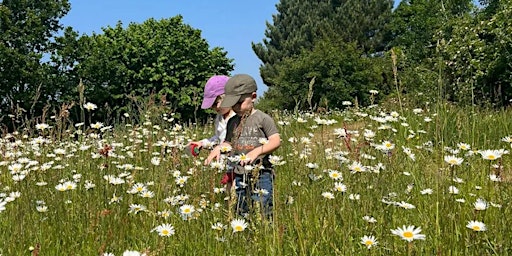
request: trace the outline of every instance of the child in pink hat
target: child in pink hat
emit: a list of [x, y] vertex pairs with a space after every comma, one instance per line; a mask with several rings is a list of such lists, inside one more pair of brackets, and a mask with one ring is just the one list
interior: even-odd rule
[[217, 115], [214, 121], [215, 132], [213, 136], [209, 138], [198, 141], [193, 141], [188, 144], [196, 144], [200, 148], [210, 148], [214, 145], [219, 144], [223, 142], [226, 136], [226, 129], [228, 120], [237, 114], [230, 108], [221, 108], [220, 105], [224, 97], [224, 87], [229, 77], [224, 75], [216, 75], [209, 78], [205, 86], [204, 92], [203, 99], [201, 106], [202, 109], [211, 109], [215, 111]]

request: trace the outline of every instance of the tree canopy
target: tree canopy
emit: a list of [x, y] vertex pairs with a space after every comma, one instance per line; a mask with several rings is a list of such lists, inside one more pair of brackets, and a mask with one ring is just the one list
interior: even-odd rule
[[115, 110], [126, 111], [132, 102], [134, 97], [147, 97], [151, 95], [162, 101], [166, 101], [172, 111], [182, 113], [188, 118], [193, 117], [194, 111], [190, 111], [198, 108], [202, 94], [205, 81], [214, 74], [228, 74], [233, 68], [232, 60], [227, 58], [227, 52], [217, 46], [211, 49], [207, 41], [201, 37], [201, 31], [184, 24], [181, 16], [176, 16], [171, 18], [158, 20], [149, 19], [140, 24], [131, 23], [125, 29], [122, 23], [118, 23], [115, 27], [107, 27], [103, 29], [103, 33], [84, 36], [78, 39], [81, 50], [80, 60], [76, 66], [77, 78], [81, 78], [85, 87], [85, 98], [102, 106], [108, 105]]
[[2, 0], [0, 4], [0, 93], [3, 97], [0, 103], [0, 115], [4, 118], [9, 114], [20, 112], [33, 112], [37, 109], [41, 109], [44, 104], [56, 104], [58, 96], [51, 83], [51, 79], [48, 75], [49, 63], [44, 57], [52, 53], [55, 49], [54, 39], [56, 34], [62, 27], [59, 21], [71, 8], [67, 0], [42, 0], [38, 1], [22, 0]]
[[[391, 16], [393, 2], [384, 0], [369, 0], [365, 1], [347, 0], [301, 1], [283, 0], [276, 6], [279, 13], [273, 16], [273, 24], [268, 23], [263, 43], [253, 43], [253, 50], [263, 63], [260, 69], [263, 80], [270, 88], [263, 102], [268, 101], [271, 106], [283, 105], [287, 107], [296, 106], [298, 100], [285, 96], [290, 92], [303, 93], [309, 91], [309, 81], [314, 77], [315, 83], [312, 90], [314, 101], [337, 105], [344, 101], [364, 98], [368, 95], [367, 88], [381, 87], [376, 83], [383, 80], [385, 76], [381, 68], [382, 62], [379, 58], [386, 46], [385, 37], [385, 27]], [[312, 107], [304, 104], [303, 108]]]
[[[370, 90], [379, 90], [377, 100], [396, 96], [402, 93], [414, 93], [418, 101], [441, 94], [444, 99], [464, 104], [490, 104], [494, 106], [509, 105], [512, 99], [512, 64], [511, 15], [512, 1], [480, 0], [476, 7], [471, 0], [404, 0], [393, 10], [393, 0], [281, 0], [276, 6], [277, 12], [267, 26], [263, 40], [252, 44], [253, 51], [261, 61], [260, 74], [268, 88], [260, 102], [260, 107], [311, 109], [317, 107], [340, 107], [345, 100], [370, 105]], [[54, 116], [61, 115], [83, 121], [83, 104], [87, 101], [97, 104], [100, 108], [95, 113], [103, 118], [139, 108], [141, 102], [158, 101], [187, 120], [206, 116], [205, 112], [199, 110], [204, 83], [213, 74], [229, 75], [234, 66], [223, 47], [211, 47], [199, 30], [185, 24], [181, 15], [158, 20], [149, 19], [141, 23], [118, 24], [104, 27], [99, 33], [80, 35], [70, 27], [63, 27], [59, 21], [72, 8], [67, 0], [0, 0], [0, 92], [4, 96], [0, 102], [0, 122], [16, 124], [21, 118], [44, 119], [50, 110]]]

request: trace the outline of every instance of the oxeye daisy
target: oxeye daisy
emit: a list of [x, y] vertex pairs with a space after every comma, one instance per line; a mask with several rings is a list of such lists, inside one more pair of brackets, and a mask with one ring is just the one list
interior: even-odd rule
[[160, 157], [154, 157], [152, 158], [151, 159], [151, 163], [156, 166], [159, 166], [161, 161]]
[[48, 211], [48, 207], [45, 205], [38, 205], [37, 207], [36, 205], [36, 210], [39, 212], [46, 212]]
[[157, 232], [159, 236], [166, 236], [166, 237], [174, 235], [175, 233], [174, 227], [170, 224], [163, 224], [156, 227], [151, 231], [156, 232]]
[[482, 150], [477, 152], [482, 156], [483, 159], [488, 160], [495, 160], [501, 157], [503, 153], [502, 151], [496, 150]]
[[238, 160], [242, 162], [243, 161], [247, 161], [252, 160], [247, 156], [248, 155], [242, 154], [238, 156]]
[[469, 144], [465, 143], [458, 143], [457, 146], [459, 149], [464, 150], [466, 151], [471, 149], [471, 146]]
[[369, 249], [371, 249], [372, 246], [376, 246], [378, 243], [377, 239], [373, 236], [366, 236], [366, 235], [362, 237], [360, 242], [364, 245]]
[[57, 190], [62, 192], [67, 190], [67, 187], [63, 184], [59, 184], [54, 187], [57, 189]]
[[322, 193], [322, 197], [323, 197], [327, 199], [333, 199], [335, 198], [333, 193], [329, 192], [324, 192]]
[[142, 211], [145, 211], [147, 209], [146, 206], [138, 204], [131, 204], [129, 208], [130, 208], [129, 213], [133, 213], [136, 214]]
[[430, 188], [426, 188], [428, 189], [425, 189], [419, 192], [423, 195], [432, 194], [433, 192], [434, 191]]
[[425, 235], [419, 233], [422, 231], [420, 227], [414, 228], [416, 227], [411, 225], [406, 227], [405, 224], [402, 228], [398, 227], [397, 229], [391, 230], [391, 233], [395, 235], [399, 236], [403, 239], [409, 242], [411, 242], [414, 240], [418, 239], [425, 240]]
[[377, 221], [374, 217], [366, 215], [367, 216], [363, 216], [362, 219], [369, 223], [376, 223]]
[[154, 192], [147, 190], [146, 190], [140, 193], [140, 195], [141, 197], [146, 198], [153, 198], [154, 196]]
[[503, 138], [500, 140], [504, 142], [512, 143], [512, 136], [507, 136]]
[[227, 144], [223, 144], [220, 146], [220, 150], [222, 153], [226, 153], [231, 151], [232, 149], [233, 148], [229, 145]]
[[383, 151], [389, 151], [393, 149], [394, 149], [395, 145], [389, 141], [383, 141], [383, 142], [378, 148]]
[[93, 124], [92, 123], [90, 127], [94, 129], [99, 129], [103, 127], [104, 126], [103, 123], [99, 122], [97, 122]]
[[346, 185], [342, 184], [344, 183], [339, 182], [335, 182], [334, 187], [334, 191], [341, 192], [346, 192], [347, 188]]
[[338, 180], [343, 180], [342, 175], [339, 171], [334, 170], [330, 170], [329, 169], [328, 174], [331, 179]]
[[248, 226], [247, 222], [245, 220], [241, 219], [233, 219], [230, 224], [233, 230], [233, 233], [237, 232], [241, 232], [245, 230]]
[[76, 189], [77, 186], [75, 182], [69, 181], [67, 181], [63, 184], [66, 188], [66, 190], [72, 190]]
[[224, 163], [220, 161], [212, 161], [210, 164], [210, 166], [212, 169], [223, 170], [225, 167]]
[[146, 256], [146, 254], [145, 253], [141, 253], [137, 251], [127, 250], [123, 252], [123, 256]]
[[44, 130], [50, 128], [50, 127], [49, 125], [44, 123], [39, 123], [41, 124], [37, 124], [36, 127], [37, 130]]
[[97, 105], [90, 102], [86, 103], [83, 105], [84, 109], [89, 110], [87, 111], [95, 110], [97, 107]]
[[284, 165], [286, 162], [287, 161], [283, 161], [283, 157], [280, 156], [270, 155], [269, 158], [270, 163], [276, 166]]
[[161, 217], [165, 219], [169, 218], [170, 217], [172, 213], [171, 211], [166, 209], [167, 210], [159, 211], [157, 212], [157, 216]]
[[486, 226], [483, 222], [475, 221], [469, 221], [466, 227], [478, 232], [485, 231], [487, 230]]
[[373, 140], [373, 139], [376, 135], [374, 131], [366, 129], [365, 130], [363, 134], [364, 138], [367, 140]]
[[226, 225], [223, 224], [219, 222], [212, 224], [211, 228], [214, 230], [221, 231], [226, 229], [227, 228]]
[[261, 138], [258, 140], [260, 144], [264, 145], [268, 143], [269, 142], [268, 139], [264, 138]]
[[361, 164], [360, 162], [354, 161], [349, 167], [349, 168], [351, 171], [351, 173], [359, 173], [364, 172], [366, 171], [366, 167]]
[[358, 194], [350, 194], [349, 197], [350, 200], [360, 200], [360, 195]]
[[457, 187], [453, 186], [449, 186], [448, 191], [450, 194], [459, 194], [459, 189]]
[[194, 206], [185, 204], [180, 207], [180, 213], [185, 216], [190, 216], [195, 212], [195, 208]]
[[315, 169], [318, 168], [318, 164], [314, 163], [307, 163], [306, 166], [307, 167], [311, 169]]
[[473, 204], [475, 208], [475, 210], [479, 211], [482, 210], [486, 210], [488, 207], [488, 205], [486, 201], [480, 198], [479, 199], [478, 198], [474, 204]]
[[187, 181], [189, 177], [187, 176], [180, 176], [175, 178], [175, 182], [178, 186], [183, 187]]
[[449, 155], [444, 157], [444, 161], [448, 163], [451, 166], [460, 165], [463, 161], [463, 159], [455, 156]]
[[132, 186], [132, 188], [128, 191], [127, 192], [127, 193], [134, 194], [140, 193], [145, 191], [147, 190], [147, 186], [145, 184], [141, 183], [137, 183]]
[[490, 174], [489, 177], [490, 180], [494, 182], [499, 182], [501, 181], [501, 177], [498, 176], [494, 174]]
[[401, 207], [405, 209], [412, 209], [416, 208], [415, 206], [409, 203], [402, 201], [400, 202], [399, 203], [398, 201], [397, 206]]

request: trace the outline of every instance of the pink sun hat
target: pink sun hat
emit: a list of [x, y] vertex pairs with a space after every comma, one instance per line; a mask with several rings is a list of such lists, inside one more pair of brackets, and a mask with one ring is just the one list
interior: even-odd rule
[[215, 75], [208, 79], [208, 80], [205, 86], [202, 104], [200, 108], [205, 109], [211, 108], [217, 97], [223, 94], [224, 94], [224, 87], [229, 78], [228, 76], [222, 75]]

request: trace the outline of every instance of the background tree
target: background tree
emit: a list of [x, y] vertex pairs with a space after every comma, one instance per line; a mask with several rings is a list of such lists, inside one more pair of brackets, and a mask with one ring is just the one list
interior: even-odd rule
[[442, 1], [420, 0], [402, 0], [393, 13], [392, 19], [386, 27], [388, 35], [387, 36], [390, 40], [388, 47], [401, 47], [408, 56], [408, 61], [420, 62], [434, 56], [435, 48], [437, 43], [434, 36], [437, 31], [444, 28], [452, 20], [469, 12], [471, 7], [472, 0], [448, 0]]
[[[333, 81], [346, 79], [350, 74], [342, 72], [352, 72], [347, 69], [336, 66], [339, 62], [319, 66], [326, 70], [320, 70], [315, 61], [306, 61], [305, 57], [314, 51], [314, 57], [318, 60], [322, 58], [330, 59], [332, 54], [339, 54], [353, 57], [354, 52], [360, 52], [361, 63], [374, 59], [377, 66], [382, 63], [374, 57], [381, 56], [385, 45], [384, 38], [384, 27], [390, 18], [393, 1], [387, 0], [370, 0], [366, 1], [346, 0], [303, 1], [289, 0], [283, 0], [276, 6], [279, 13], [273, 16], [273, 24], [267, 23], [266, 36], [262, 43], [253, 44], [254, 51], [263, 64], [259, 69], [264, 82], [271, 88], [261, 102], [271, 105], [283, 104], [287, 106], [296, 106], [294, 100], [288, 96], [287, 91], [307, 91], [311, 75], [306, 75], [307, 72], [316, 73], [316, 81]], [[330, 98], [328, 94], [334, 90], [327, 83], [322, 86], [316, 86], [315, 93], [319, 98]], [[297, 77], [296, 67], [306, 72], [301, 79]], [[347, 53], [335, 48], [341, 45], [352, 47], [342, 47]], [[374, 71], [373, 63], [368, 69]], [[371, 83], [364, 87], [374, 87]], [[294, 77], [290, 82], [285, 79]], [[333, 103], [341, 101], [337, 98]], [[378, 71], [377, 76], [382, 75]], [[276, 89], [272, 87], [283, 87]], [[318, 54], [326, 54], [322, 56]]]
[[32, 116], [40, 115], [44, 105], [49, 104], [55, 104], [58, 100], [56, 89], [51, 82], [50, 69], [47, 56], [56, 49], [52, 40], [56, 34], [62, 27], [58, 20], [69, 11], [70, 6], [67, 0], [42, 0], [38, 1], [22, 0], [2, 0], [0, 4], [0, 93], [2, 97], [0, 104], [0, 117], [8, 114], [23, 113]]
[[512, 19], [512, 3], [504, 2], [498, 6], [491, 7], [498, 9], [493, 10], [494, 14], [490, 17], [487, 9], [476, 15], [467, 15], [458, 19], [449, 38], [440, 46], [446, 65], [446, 72], [445, 76], [451, 86], [447, 90], [452, 99], [466, 104], [471, 103], [489, 103], [499, 106], [507, 105], [512, 98], [512, 36]]
[[439, 79], [442, 74], [438, 71], [443, 68], [439, 59], [440, 56], [438, 46], [442, 38], [449, 38], [454, 25], [461, 16], [469, 15], [472, 8], [472, 0], [445, 0], [441, 1], [421, 0], [402, 0], [394, 11], [391, 20], [386, 26], [386, 37], [389, 49], [393, 48], [398, 54], [397, 68], [398, 72], [398, 81], [400, 90], [406, 93], [410, 93], [422, 95], [422, 97], [414, 97], [422, 101], [426, 99], [437, 99], [440, 84], [445, 82]]
[[161, 20], [150, 19], [140, 24], [131, 23], [125, 29], [122, 23], [118, 23], [115, 27], [107, 27], [103, 29], [103, 33], [80, 37], [77, 44], [80, 48], [80, 53], [77, 57], [78, 63], [74, 68], [77, 73], [76, 79], [81, 78], [85, 87], [85, 96], [87, 100], [96, 103], [104, 109], [109, 108], [118, 113], [129, 110], [133, 107], [134, 99], [143, 99], [152, 95], [158, 101], [166, 102], [170, 109], [181, 114], [184, 119], [193, 118], [197, 114], [192, 110], [197, 110], [199, 106], [204, 84], [210, 75], [219, 74], [228, 74], [233, 68], [232, 60], [227, 58], [227, 53], [221, 48], [216, 47], [211, 49], [205, 39], [201, 38], [201, 31], [184, 24], [181, 15]]
[[[357, 47], [356, 43], [346, 43], [340, 40], [336, 41], [326, 39], [317, 42], [312, 50], [303, 52], [295, 57], [286, 58], [277, 65], [278, 76], [275, 78], [279, 86], [270, 87], [262, 103], [268, 108], [301, 109], [306, 109], [318, 107], [342, 106], [342, 101], [359, 102], [368, 102], [369, 90], [374, 89], [381, 90], [384, 77], [377, 63], [378, 58], [362, 57], [363, 51]], [[312, 92], [312, 107], [306, 101], [306, 96]], [[313, 78], [314, 81], [311, 88], [309, 86]]]

